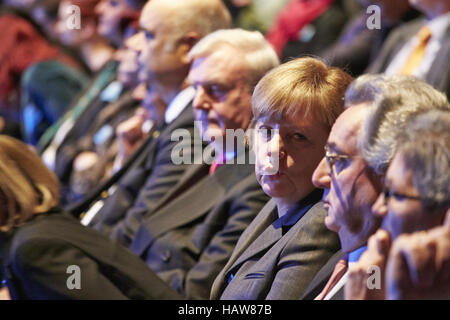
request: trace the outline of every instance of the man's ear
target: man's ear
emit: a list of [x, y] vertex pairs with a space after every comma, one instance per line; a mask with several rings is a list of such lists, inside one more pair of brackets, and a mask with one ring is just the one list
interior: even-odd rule
[[182, 57], [182, 61], [187, 64], [190, 62], [188, 58], [188, 54], [189, 52], [192, 48], [200, 39], [200, 37], [198, 33], [191, 31], [193, 32], [189, 32], [185, 35], [183, 37], [180, 41], [181, 41], [181, 43], [180, 47], [182, 51], [183, 56]]

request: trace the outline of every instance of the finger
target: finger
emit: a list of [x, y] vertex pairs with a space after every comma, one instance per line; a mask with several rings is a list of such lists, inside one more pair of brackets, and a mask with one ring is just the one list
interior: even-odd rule
[[408, 268], [408, 265], [402, 251], [394, 247], [390, 254], [386, 267], [385, 281], [386, 283], [386, 298], [389, 300], [396, 300], [407, 299], [407, 295], [411, 290], [413, 286]]
[[384, 230], [385, 229], [381, 229], [377, 231], [376, 235], [377, 243], [376, 241], [377, 249], [378, 253], [383, 256], [386, 257], [388, 256], [391, 245], [391, 237], [388, 231]]
[[412, 238], [410, 245], [406, 246], [403, 251], [408, 264], [411, 279], [414, 285], [421, 287], [430, 287], [432, 284], [436, 275], [436, 270], [435, 265], [437, 248], [435, 242], [427, 241], [422, 234], [415, 234]]

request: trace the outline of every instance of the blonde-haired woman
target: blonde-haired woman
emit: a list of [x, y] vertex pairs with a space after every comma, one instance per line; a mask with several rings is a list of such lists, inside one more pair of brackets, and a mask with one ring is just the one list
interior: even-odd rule
[[95, 231], [82, 226], [77, 220], [57, 207], [59, 196], [58, 192], [59, 186], [58, 181], [54, 174], [46, 168], [36, 153], [26, 145], [13, 138], [0, 135], [0, 274], [2, 278], [2, 284], [6, 285], [12, 299], [164, 299], [177, 298], [176, 294], [166, 288], [165, 284], [151, 272], [143, 262], [129, 251]]

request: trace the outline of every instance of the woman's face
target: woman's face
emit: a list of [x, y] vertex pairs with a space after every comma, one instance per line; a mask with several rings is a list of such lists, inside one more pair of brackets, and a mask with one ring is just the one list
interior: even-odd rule
[[286, 205], [292, 205], [313, 191], [314, 187], [311, 180], [313, 172], [324, 155], [324, 147], [329, 133], [325, 126], [315, 119], [300, 114], [294, 117], [288, 116], [278, 119], [271, 117], [262, 117], [257, 121], [255, 134], [256, 162], [255, 170], [258, 181], [266, 194], [275, 199], [276, 202]]

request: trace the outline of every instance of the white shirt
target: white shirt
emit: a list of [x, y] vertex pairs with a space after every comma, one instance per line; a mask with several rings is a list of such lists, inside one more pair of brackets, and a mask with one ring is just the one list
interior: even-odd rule
[[168, 106], [165, 113], [165, 120], [166, 124], [168, 124], [175, 120], [193, 99], [195, 94], [195, 90], [191, 85], [177, 94], [172, 100]]
[[[424, 80], [429, 71], [433, 62], [442, 46], [442, 39], [445, 37], [447, 29], [450, 23], [450, 12], [427, 22], [426, 25], [431, 29], [431, 37], [425, 49], [424, 57], [420, 65], [413, 71], [412, 75]], [[387, 68], [384, 74], [389, 75], [398, 74], [404, 66], [409, 56], [419, 43], [419, 39], [416, 34], [411, 40], [406, 43], [393, 59]]]

